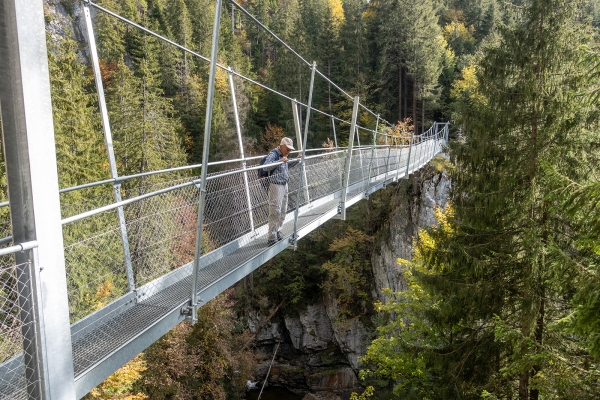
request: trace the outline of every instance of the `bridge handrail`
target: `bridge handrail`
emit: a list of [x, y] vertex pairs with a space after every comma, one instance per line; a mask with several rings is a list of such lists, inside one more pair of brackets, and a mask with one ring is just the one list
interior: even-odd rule
[[[77, 214], [61, 220], [61, 224], [65, 225], [104, 212], [111, 210], [142, 200], [189, 186], [199, 183], [197, 178], [188, 182], [155, 191], [107, 205], [83, 213]], [[263, 165], [257, 165], [257, 166], [242, 168], [227, 172], [213, 175], [207, 177], [207, 180], [212, 180], [217, 178], [260, 169]], [[348, 150], [338, 150], [317, 155], [306, 157], [306, 159], [313, 159], [347, 151]], [[283, 162], [274, 163], [280, 166]], [[258, 157], [251, 157], [255, 159]]]
[[15, 253], [32, 249], [38, 246], [38, 242], [36, 241], [28, 241], [30, 242], [26, 242], [14, 245], [6, 248], [0, 249], [0, 256], [10, 255]]
[[[183, 166], [129, 175], [121, 176], [104, 180], [78, 185], [61, 189], [59, 191], [61, 194], [83, 189], [109, 184], [119, 183], [134, 179], [155, 175], [192, 169], [201, 168], [202, 164], [192, 164], [194, 165]], [[209, 162], [208, 166], [222, 165], [232, 163], [243, 162], [261, 159], [265, 155], [261, 155], [257, 156], [254, 156], [228, 160]], [[325, 151], [331, 150], [331, 148], [317, 148], [313, 149], [306, 149], [306, 152]], [[9, 206], [9, 202], [0, 202], [0, 208]], [[371, 146], [357, 146], [354, 148], [366, 149], [370, 149]], [[389, 147], [394, 145], [377, 145], [374, 147]], [[8, 238], [0, 239], [0, 244], [7, 241]], [[395, 137], [392, 135], [382, 134], [380, 132], [377, 134], [391, 137]], [[376, 132], [366, 128], [358, 127], [359, 129], [363, 129], [372, 132]], [[293, 154], [301, 153], [297, 150], [290, 153]], [[345, 147], [338, 147], [334, 149], [345, 149]], [[424, 135], [415, 135], [415, 138], [423, 136]], [[249, 166], [246, 170], [250, 170]], [[423, 140], [419, 140], [421, 143]]]

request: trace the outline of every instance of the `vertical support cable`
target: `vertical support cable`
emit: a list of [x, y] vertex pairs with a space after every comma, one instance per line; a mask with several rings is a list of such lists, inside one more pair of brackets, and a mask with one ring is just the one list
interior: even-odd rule
[[[316, 69], [316, 62], [313, 61], [312, 67], [308, 101], [307, 106], [307, 113], [305, 122], [305, 126], [303, 142], [302, 147], [302, 161], [301, 159], [302, 166], [304, 169], [305, 160], [307, 139], [311, 112], [313, 91], [314, 85], [314, 80]], [[294, 232], [291, 241], [293, 241], [294, 249], [296, 249], [297, 245], [297, 226], [299, 213], [300, 199], [300, 195], [303, 183], [303, 175], [305, 174], [300, 174], [299, 183], [297, 194], [296, 207], [294, 215]]]
[[405, 146], [404, 141], [405, 140], [403, 136], [402, 136], [398, 139], [400, 139], [400, 143], [399, 145], [397, 140], [396, 143], [396, 156], [395, 160], [396, 160], [395, 164], [396, 172], [395, 181], [398, 181], [400, 178], [401, 164], [401, 160], [404, 147]]
[[[296, 136], [296, 142], [299, 147], [298, 151], [303, 151], [304, 148], [302, 138], [300, 123], [300, 118], [298, 106], [296, 99], [292, 103], [292, 108], [294, 120], [294, 125]], [[301, 166], [302, 170], [302, 174], [303, 178], [306, 183], [305, 188], [305, 195], [309, 204], [310, 204], [310, 198], [309, 193], [308, 182], [306, 172], [306, 165], [303, 161]]]
[[384, 180], [384, 187], [386, 184], [388, 175], [389, 167], [389, 163], [391, 151], [391, 146], [387, 146], [388, 150], [388, 152], [386, 160], [386, 164]]
[[437, 131], [437, 125], [435, 125], [435, 129], [432, 130], [431, 136], [430, 140], [431, 140], [430, 146], [430, 150], [431, 158], [433, 158], [434, 157], [436, 153], [437, 137], [438, 136]]
[[436, 153], [437, 146], [439, 134], [438, 129], [438, 123], [436, 122], [434, 122], [433, 128], [432, 139], [432, 143], [433, 143], [431, 151], [433, 154], [434, 156]]
[[448, 137], [450, 130], [450, 121], [448, 121], [447, 123], [446, 121], [446, 126], [444, 127], [444, 131], [446, 135], [445, 134], [444, 140], [446, 141], [446, 145], [448, 145]]
[[203, 225], [206, 195], [206, 180], [208, 165], [210, 138], [212, 123], [213, 106], [218, 48], [220, 19], [222, 4], [222, 0], [216, 0], [215, 12], [213, 28], [213, 34], [211, 50], [210, 70], [208, 83], [207, 102], [205, 122], [205, 130], [203, 146], [203, 153], [201, 169], [200, 196], [198, 210], [197, 231], [195, 247], [195, 254], [193, 263], [192, 280], [191, 307], [192, 314], [191, 319], [192, 324], [197, 323], [197, 315], [198, 299], [197, 294], [199, 261], [202, 251], [202, 241]]
[[359, 102], [359, 97], [355, 95], [351, 123], [348, 146], [347, 151], [343, 178], [342, 191], [342, 196], [341, 201], [339, 207], [338, 214], [341, 214], [341, 219], [344, 220], [346, 219], [346, 204], [348, 184], [349, 182], [350, 169], [352, 158], [353, 145], [356, 127], [357, 116], [358, 112]]
[[[115, 202], [122, 202], [121, 189], [121, 184], [117, 181], [118, 175], [110, 125], [104, 92], [96, 44], [90, 11], [88, 3], [84, 3], [83, 8], [86, 25], [87, 37], [94, 74], [100, 110], [102, 119], [102, 123], [111, 176], [115, 181], [113, 187]], [[135, 291], [135, 279], [133, 271], [128, 236], [123, 207], [118, 207], [117, 210], [126, 270], [128, 285], [130, 291]]]
[[359, 152], [359, 157], [361, 168], [361, 173], [362, 179], [364, 179], [363, 162], [363, 154], [360, 141], [360, 137], [359, 133], [358, 124], [355, 128], [355, 133], [356, 135]]
[[[249, 188], [248, 173], [246, 170], [246, 164], [243, 145], [241, 126], [239, 118], [237, 102], [234, 85], [232, 69], [228, 66], [228, 77], [232, 99], [233, 104], [234, 116], [239, 147], [239, 158], [242, 159], [242, 167], [244, 171], [243, 175], [248, 211], [251, 230], [253, 233], [255, 230], [253, 215], [253, 210]], [[232, 9], [233, 11], [233, 4]]]
[[418, 141], [415, 149], [416, 153], [416, 158], [417, 164], [415, 168], [413, 169], [417, 170], [420, 168], [421, 164], [421, 153], [423, 140], [423, 136], [422, 134], [420, 135], [416, 135], [415, 137], [416, 141], [418, 137]]
[[[26, 291], [19, 296], [22, 328], [24, 376], [27, 386], [27, 396], [31, 399], [55, 399], [76, 400], [66, 273], [55, 145], [54, 130], [44, 17], [44, 5], [42, 0], [2, 0], [0, 6], [0, 93], [2, 133], [13, 240], [15, 244], [37, 241], [39, 265], [43, 267], [38, 283], [33, 286], [37, 271], [32, 271], [30, 252], [24, 251], [15, 253], [19, 289]], [[36, 287], [44, 288], [43, 303], [35, 295]]]

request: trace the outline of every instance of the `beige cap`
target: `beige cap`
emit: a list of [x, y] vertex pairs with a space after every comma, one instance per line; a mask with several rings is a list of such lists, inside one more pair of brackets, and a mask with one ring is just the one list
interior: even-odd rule
[[286, 146], [287, 148], [291, 150], [295, 150], [293, 146], [293, 140], [287, 137], [283, 137], [285, 138], [282, 138], [280, 145], [282, 144]]

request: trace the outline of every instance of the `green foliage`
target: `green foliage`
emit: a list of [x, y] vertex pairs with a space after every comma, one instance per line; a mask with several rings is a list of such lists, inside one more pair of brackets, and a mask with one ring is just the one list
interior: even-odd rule
[[341, 238], [335, 239], [328, 249], [336, 253], [331, 260], [324, 263], [323, 267], [327, 272], [327, 277], [322, 286], [323, 291], [336, 298], [339, 309], [338, 313], [341, 319], [351, 318], [357, 315], [370, 315], [370, 292], [372, 279], [371, 275], [370, 250], [372, 238], [362, 232], [349, 227]]
[[92, 400], [96, 399], [105, 400], [111, 400], [115, 399], [124, 400], [145, 400], [149, 398], [143, 393], [133, 393], [133, 385], [142, 377], [142, 373], [147, 369], [147, 364], [143, 355], [139, 355], [114, 373], [103, 382], [83, 398], [86, 400]]
[[340, 302], [340, 315], [346, 320], [359, 317], [367, 324], [371, 324], [370, 317], [373, 311], [369, 298], [373, 285], [373, 279], [370, 262], [375, 243], [380, 240], [382, 228], [391, 209], [397, 206], [397, 194], [391, 185], [390, 190], [377, 192], [371, 196], [369, 202], [362, 202], [352, 207], [347, 221], [331, 220], [318, 230], [312, 232], [299, 242], [297, 251], [285, 251], [253, 273], [253, 286], [249, 291], [242, 293], [242, 286], [238, 287], [237, 299], [242, 304], [250, 306], [247, 301], [256, 301], [262, 307], [260, 299], [267, 299], [271, 305], [283, 302], [282, 309], [284, 313], [293, 313], [330, 295]]
[[106, 162], [107, 157], [100, 125], [100, 118], [97, 112], [96, 96], [90, 92], [93, 81], [78, 55], [76, 42], [68, 37], [57, 42], [48, 42], [53, 112], [59, 181], [60, 187], [68, 187], [104, 179], [109, 176], [108, 166]]
[[[594, 338], [591, 316], [597, 284], [588, 272], [595, 269], [597, 255], [583, 246], [589, 227], [576, 223], [590, 217], [583, 205], [594, 196], [570, 198], [552, 174], [569, 177], [573, 182], [589, 182], [598, 165], [596, 107], [583, 92], [597, 86], [597, 74], [590, 74], [589, 54], [597, 52], [590, 27], [577, 22], [577, 2], [532, 0], [524, 3], [511, 25], [500, 26], [498, 40], [488, 42], [472, 67], [466, 68], [454, 89], [458, 121], [463, 127], [463, 137], [452, 145], [453, 211], [438, 215], [438, 227], [420, 233], [412, 261], [405, 275], [410, 290], [392, 296], [389, 303], [378, 307], [390, 316], [390, 322], [383, 326], [364, 360], [370, 367], [366, 374], [389, 378], [402, 398], [454, 398], [595, 399], [599, 388], [598, 364], [592, 357]], [[578, 204], [577, 211], [569, 217], [568, 204]]]
[[189, 399], [236, 399], [244, 389], [247, 377], [252, 375], [253, 360], [252, 353], [244, 347], [250, 338], [248, 332], [236, 332], [237, 320], [231, 309], [232, 304], [226, 293], [212, 300], [198, 310], [198, 321], [194, 326], [184, 323], [179, 325], [148, 349], [145, 354], [146, 367], [137, 383], [136, 388], [146, 394], [148, 399], [163, 399], [176, 398], [184, 400]]

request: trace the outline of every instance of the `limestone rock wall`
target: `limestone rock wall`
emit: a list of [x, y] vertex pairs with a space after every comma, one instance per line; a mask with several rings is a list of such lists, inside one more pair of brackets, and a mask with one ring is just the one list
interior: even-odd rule
[[435, 207], [446, 208], [450, 186], [450, 181], [446, 173], [436, 173], [431, 169], [427, 169], [421, 173], [416, 174], [409, 180], [401, 181], [398, 188], [399, 193], [398, 206], [389, 216], [386, 225], [389, 235], [383, 235], [389, 239], [379, 243], [372, 256], [372, 266], [375, 279], [375, 289], [372, 297], [383, 302], [386, 298], [381, 289], [388, 288], [395, 292], [405, 290], [407, 285], [402, 277], [401, 267], [397, 262], [397, 258], [411, 260], [413, 239], [417, 234], [419, 229], [435, 224], [435, 217], [434, 213]]

